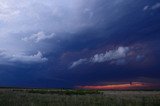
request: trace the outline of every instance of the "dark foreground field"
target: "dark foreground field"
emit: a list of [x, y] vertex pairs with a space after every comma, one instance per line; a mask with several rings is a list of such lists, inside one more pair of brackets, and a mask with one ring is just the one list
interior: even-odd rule
[[84, 90], [61, 90], [41, 89], [0, 89], [0, 106], [160, 106], [160, 91], [96, 91], [88, 90], [90, 91]]

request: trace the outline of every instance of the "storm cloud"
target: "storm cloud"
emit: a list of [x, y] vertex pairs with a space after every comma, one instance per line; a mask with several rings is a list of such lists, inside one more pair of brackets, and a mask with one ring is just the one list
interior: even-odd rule
[[7, 85], [19, 85], [39, 87], [68, 87], [68, 88], [79, 85], [92, 84], [109, 81], [124, 80], [128, 78], [127, 80], [135, 79], [138, 77], [147, 77], [159, 78], [159, 69], [160, 51], [159, 47], [160, 38], [159, 34], [160, 22], [160, 5], [158, 0], [96, 0], [40, 0], [1, 0], [0, 3], [0, 75], [0, 83]]

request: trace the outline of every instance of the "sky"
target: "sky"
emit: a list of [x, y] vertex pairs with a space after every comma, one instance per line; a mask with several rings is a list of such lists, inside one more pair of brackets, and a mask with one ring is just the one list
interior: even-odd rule
[[[142, 85], [143, 88], [160, 88], [160, 30], [160, 0], [84, 0], [25, 0], [0, 0], [0, 87], [26, 87], [49, 88], [96, 88], [101, 89], [99, 88], [109, 89], [105, 87], [114, 85], [118, 87], [122, 85], [133, 86]], [[131, 82], [137, 83], [132, 85]]]

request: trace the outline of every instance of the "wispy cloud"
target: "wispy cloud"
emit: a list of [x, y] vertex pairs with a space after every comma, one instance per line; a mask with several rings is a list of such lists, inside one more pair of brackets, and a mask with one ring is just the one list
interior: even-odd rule
[[73, 68], [79, 65], [86, 63], [97, 63], [108, 62], [113, 60], [117, 62], [114, 62], [118, 65], [120, 65], [124, 63], [125, 63], [125, 59], [127, 55], [127, 54], [130, 50], [129, 47], [118, 47], [117, 49], [113, 50], [106, 51], [106, 53], [96, 54], [92, 57], [88, 58], [90, 59], [84, 58], [86, 59], [80, 59], [77, 61], [73, 62], [71, 66], [69, 67], [72, 68]]
[[160, 8], [160, 3], [159, 2], [155, 4], [150, 6], [148, 5], [146, 5], [143, 9], [144, 11], [149, 10], [155, 10]]
[[157, 3], [150, 8], [153, 10], [160, 8], [160, 3]]
[[28, 37], [23, 38], [22, 40], [27, 41], [33, 41], [37, 43], [44, 40], [53, 38], [55, 35], [54, 33], [50, 34], [51, 35], [47, 35], [42, 31], [39, 32]]
[[70, 65], [70, 69], [82, 64], [88, 61], [86, 60], [88, 59], [80, 59], [77, 61], [73, 62], [71, 66]]
[[145, 11], [149, 9], [151, 7], [147, 5], [143, 8], [143, 11]]

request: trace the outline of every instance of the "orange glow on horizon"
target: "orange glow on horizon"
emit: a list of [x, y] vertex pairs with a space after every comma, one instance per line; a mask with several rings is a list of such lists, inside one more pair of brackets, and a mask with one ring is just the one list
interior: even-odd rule
[[121, 90], [125, 89], [123, 90], [128, 89], [136, 89], [140, 88], [138, 89], [142, 88], [146, 88], [150, 87], [150, 84], [138, 82], [131, 82], [133, 83], [119, 84], [108, 85], [104, 85], [100, 86], [102, 85], [98, 86], [100, 85], [96, 86], [78, 86], [78, 88], [85, 89], [90, 89], [105, 90]]

